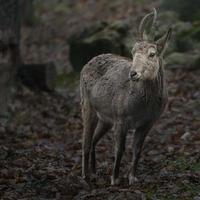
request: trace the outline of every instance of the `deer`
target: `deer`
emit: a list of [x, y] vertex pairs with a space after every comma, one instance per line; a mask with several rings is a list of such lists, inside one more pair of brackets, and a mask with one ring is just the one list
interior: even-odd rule
[[[166, 104], [168, 95], [165, 78], [165, 73], [163, 63], [163, 55], [167, 47], [172, 34], [171, 26], [159, 39], [155, 40], [155, 28], [157, 16], [157, 12], [155, 7], [152, 12], [144, 16], [139, 25], [137, 40], [132, 49], [132, 59], [123, 57], [109, 53], [99, 55], [91, 59], [83, 68], [80, 75], [80, 91], [82, 112], [83, 126], [82, 151], [82, 175], [85, 180], [90, 180], [91, 174], [95, 174], [96, 170], [96, 160], [95, 147], [102, 137], [111, 129], [113, 130], [114, 140], [114, 164], [111, 179], [111, 185], [116, 185], [120, 184], [119, 174], [120, 164], [125, 150], [127, 133], [131, 130], [135, 130], [132, 148], [132, 159], [128, 177], [129, 186], [137, 182], [136, 172], [144, 141], [146, 137], [163, 112]], [[151, 27], [147, 35], [146, 27]]]

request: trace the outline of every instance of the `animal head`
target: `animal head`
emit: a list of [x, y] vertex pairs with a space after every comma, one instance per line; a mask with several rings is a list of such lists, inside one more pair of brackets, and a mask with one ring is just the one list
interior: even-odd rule
[[[138, 36], [138, 40], [135, 44], [132, 50], [133, 60], [132, 66], [129, 75], [131, 80], [135, 81], [142, 80], [152, 80], [156, 78], [159, 71], [160, 65], [160, 61], [159, 61], [162, 57], [166, 49], [169, 40], [171, 36], [172, 30], [170, 27], [167, 32], [161, 38], [156, 41], [154, 40], [155, 34], [155, 26], [157, 15], [157, 13], [155, 9], [151, 13], [147, 14], [142, 20], [139, 27]], [[145, 31], [147, 28], [151, 28], [150, 29], [148, 36]]]

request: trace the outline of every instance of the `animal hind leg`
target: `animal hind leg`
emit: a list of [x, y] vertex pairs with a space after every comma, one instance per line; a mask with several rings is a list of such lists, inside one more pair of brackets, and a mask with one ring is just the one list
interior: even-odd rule
[[95, 148], [100, 139], [102, 138], [111, 127], [111, 125], [106, 123], [101, 120], [98, 120], [97, 127], [96, 127], [92, 142], [91, 157], [91, 169], [94, 174], [96, 171], [96, 161]]
[[97, 117], [95, 111], [93, 110], [92, 109], [89, 103], [87, 101], [83, 103], [82, 111], [83, 123], [83, 132], [82, 151], [82, 175], [85, 179], [89, 180], [89, 162], [91, 146], [93, 136], [94, 132], [97, 122]]

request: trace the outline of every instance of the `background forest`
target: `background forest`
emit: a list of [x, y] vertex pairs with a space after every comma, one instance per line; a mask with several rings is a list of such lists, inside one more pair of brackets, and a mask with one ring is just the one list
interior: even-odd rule
[[[111, 200], [132, 199], [200, 200], [200, 194], [200, 0], [185, 1], [181, 0], [59, 0], [0, 0], [0, 109], [0, 200], [24, 199], [44, 200], [71, 199], [81, 200], [91, 199], [95, 200], [107, 199]], [[112, 133], [108, 133], [98, 145], [97, 152], [98, 180], [89, 185], [81, 178], [81, 147], [82, 125], [80, 107], [79, 82], [80, 71], [85, 63], [93, 57], [100, 54], [109, 52], [131, 58], [131, 49], [136, 39], [137, 28], [142, 17], [155, 7], [158, 12], [157, 37], [161, 36], [169, 26], [173, 26], [173, 34], [171, 42], [165, 57], [165, 65], [169, 96], [169, 100], [165, 111], [161, 118], [146, 139], [138, 170], [139, 182], [130, 188], [125, 178], [121, 186], [110, 187], [110, 175], [112, 171], [113, 157]], [[128, 163], [131, 157], [131, 143], [128, 138], [126, 153], [122, 161], [121, 174], [126, 175]]]

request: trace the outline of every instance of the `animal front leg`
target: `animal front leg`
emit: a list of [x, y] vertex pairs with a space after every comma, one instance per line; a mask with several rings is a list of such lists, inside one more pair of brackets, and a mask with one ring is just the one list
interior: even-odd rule
[[122, 123], [118, 123], [114, 125], [115, 129], [114, 127], [115, 147], [115, 159], [114, 163], [113, 172], [111, 179], [111, 185], [115, 185], [119, 184], [119, 177], [118, 179], [119, 174], [119, 170], [122, 157], [123, 154], [125, 149], [125, 143], [127, 131], [127, 127], [126, 124]]
[[146, 127], [141, 127], [137, 129], [136, 130], [134, 137], [133, 144], [133, 150], [132, 161], [129, 176], [129, 185], [133, 185], [136, 181], [137, 183], [136, 172], [138, 163], [142, 149], [143, 144], [146, 136], [148, 133], [150, 129], [148, 125], [148, 127], [144, 126]]

